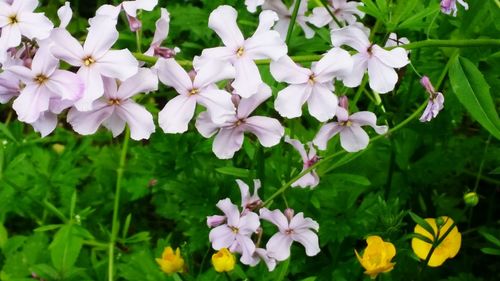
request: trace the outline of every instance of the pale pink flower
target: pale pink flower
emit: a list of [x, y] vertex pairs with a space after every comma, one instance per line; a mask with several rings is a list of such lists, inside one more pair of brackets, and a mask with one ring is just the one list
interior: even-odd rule
[[207, 59], [216, 59], [231, 63], [236, 69], [235, 81], [231, 84], [241, 97], [248, 98], [257, 92], [262, 82], [259, 70], [254, 60], [267, 59], [277, 60], [287, 53], [287, 46], [281, 38], [278, 32], [271, 29], [275, 22], [279, 19], [277, 14], [272, 11], [262, 11], [259, 17], [259, 24], [255, 32], [252, 37], [245, 39], [242, 34], [236, 23], [237, 15], [237, 11], [230, 6], [222, 5], [212, 12], [209, 18], [209, 27], [217, 33], [222, 40], [225, 46], [213, 48], [204, 49], [201, 57], [196, 58], [195, 63], [195, 70], [201, 68]]
[[248, 264], [248, 265], [252, 266], [256, 266], [262, 259], [264, 261], [267, 267], [270, 272], [274, 270], [276, 268], [277, 262], [275, 258], [269, 256], [268, 252], [266, 249], [260, 248], [256, 248], [254, 253], [252, 256], [252, 258]]
[[8, 102], [13, 98], [18, 96], [21, 90], [20, 84], [20, 80], [17, 75], [7, 71], [3, 71], [5, 72], [0, 73], [0, 103], [4, 104]]
[[33, 12], [38, 5], [38, 0], [14, 0], [11, 5], [6, 2], [0, 2], [0, 27], [1, 31], [0, 40], [0, 50], [6, 50], [11, 47], [17, 47], [21, 42], [21, 37], [24, 36], [31, 40], [35, 38], [40, 39], [44, 39], [48, 37], [53, 27], [52, 22], [42, 13], [35, 13]]
[[6, 69], [16, 75], [26, 86], [21, 90], [20, 94], [13, 103], [12, 107], [16, 111], [19, 120], [28, 123], [33, 123], [38, 119], [41, 113], [49, 110], [50, 101], [55, 98], [68, 101], [74, 102], [81, 98], [84, 90], [84, 86], [82, 80], [74, 73], [64, 70], [59, 70], [59, 60], [54, 57], [47, 48], [40, 48], [35, 55], [32, 62], [31, 69], [23, 66], [11, 66]]
[[370, 126], [379, 134], [385, 134], [388, 130], [387, 126], [376, 126], [376, 117], [374, 113], [366, 111], [357, 112], [351, 115], [349, 115], [347, 110], [343, 107], [338, 107], [336, 115], [337, 119], [337, 122], [328, 123], [322, 126], [312, 142], [321, 150], [326, 150], [328, 141], [337, 134], [340, 134], [340, 142], [342, 147], [349, 152], [357, 152], [367, 147], [369, 142], [369, 136], [362, 128], [362, 126]]
[[430, 80], [427, 76], [423, 76], [420, 82], [426, 90], [429, 95], [428, 103], [422, 115], [419, 120], [422, 122], [430, 122], [433, 118], [437, 117], [438, 113], [444, 108], [444, 95], [440, 92], [436, 92]]
[[386, 93], [393, 90], [398, 80], [398, 76], [394, 68], [399, 68], [403, 67], [409, 63], [407, 53], [405, 49], [398, 47], [388, 51], [375, 44], [370, 43], [368, 36], [363, 30], [356, 26], [350, 26], [331, 31], [333, 45], [338, 47], [343, 45], [347, 45], [359, 52], [353, 56], [354, 64], [353, 71], [343, 79], [344, 84], [349, 87], [358, 87], [367, 69], [368, 71], [370, 89], [380, 93]]
[[258, 190], [260, 189], [261, 185], [261, 183], [259, 179], [254, 179], [254, 191], [251, 195], [249, 191], [249, 187], [246, 183], [239, 179], [236, 180], [236, 181], [240, 189], [241, 195], [241, 205], [243, 209], [243, 212], [250, 211], [254, 210], [262, 205], [262, 203], [263, 203], [258, 194]]
[[[275, 11], [278, 15], [279, 19], [275, 25], [273, 29], [279, 32], [282, 39], [286, 41], [286, 38], [292, 15], [296, 2], [295, 0], [289, 8], [280, 0], [267, 0], [262, 7], [263, 10], [270, 10]], [[306, 38], [309, 39], [313, 37], [315, 33], [313, 29], [306, 24], [307, 19], [308, 19], [305, 15], [308, 10], [308, 0], [301, 0], [296, 20], [296, 23], [301, 27], [304, 32]]]
[[203, 137], [209, 138], [215, 134], [217, 134], [214, 140], [212, 149], [216, 156], [221, 159], [229, 159], [233, 157], [235, 152], [241, 149], [243, 142], [245, 132], [249, 132], [255, 135], [263, 147], [271, 147], [279, 143], [284, 134], [284, 129], [277, 119], [261, 116], [249, 116], [257, 107], [271, 96], [271, 88], [265, 84], [261, 84], [259, 91], [254, 95], [249, 98], [242, 98], [237, 105], [237, 109], [235, 114], [223, 124], [215, 124], [207, 112], [202, 112], [198, 117], [196, 123], [196, 127]]
[[263, 3], [264, 5], [265, 0], [245, 0], [245, 5], [247, 6], [247, 10], [252, 13], [255, 13], [257, 9], [257, 7], [262, 5]]
[[260, 211], [260, 218], [269, 221], [278, 227], [279, 231], [270, 238], [266, 245], [267, 252], [268, 256], [280, 261], [286, 260], [290, 255], [290, 249], [293, 242], [295, 241], [303, 245], [308, 256], [316, 256], [320, 251], [318, 237], [316, 232], [320, 229], [318, 223], [310, 218], [304, 218], [304, 214], [301, 212], [294, 216], [292, 215], [288, 217], [279, 210], [275, 210], [271, 211], [266, 208], [262, 208]]
[[165, 133], [182, 133], [188, 130], [189, 121], [193, 118], [197, 102], [206, 107], [211, 119], [216, 123], [220, 124], [224, 122], [234, 114], [235, 108], [231, 100], [231, 94], [224, 90], [220, 90], [214, 83], [234, 77], [234, 68], [228, 64], [218, 61], [213, 61], [207, 62], [205, 66], [198, 71], [193, 80], [189, 74], [173, 59], [164, 59], [160, 58], [155, 66], [157, 70], [160, 81], [166, 85], [174, 88], [179, 95], [168, 102], [159, 114], [159, 124]]
[[169, 12], [165, 8], [161, 8], [161, 14], [160, 18], [156, 22], [156, 27], [152, 41], [150, 47], [144, 54], [149, 56], [153, 56], [165, 58], [170, 58], [174, 57], [179, 50], [178, 48], [171, 49], [165, 47], [161, 47], [162, 42], [167, 38], [169, 32], [170, 16]]
[[[303, 144], [299, 141], [294, 139], [290, 139], [290, 137], [286, 135], [285, 141], [293, 146], [299, 153], [302, 159], [303, 163], [303, 167], [302, 171], [306, 170], [320, 160], [316, 153], [316, 150], [311, 142], [307, 144], [309, 148], [309, 153], [307, 153], [305, 149]], [[315, 188], [319, 183], [319, 177], [314, 169], [312, 171], [306, 174], [298, 180], [293, 183], [292, 186], [293, 187], [299, 186], [303, 188], [308, 187]]]
[[250, 238], [252, 234], [256, 232], [260, 225], [259, 215], [249, 211], [241, 216], [237, 206], [233, 204], [229, 198], [218, 201], [217, 206], [224, 214], [227, 219], [226, 223], [218, 226], [212, 229], [209, 234], [209, 239], [212, 244], [213, 249], [218, 250], [222, 248], [227, 248], [232, 252], [238, 251], [242, 253], [241, 261], [246, 264], [250, 263], [256, 247], [254, 243]]
[[123, 81], [136, 74], [138, 70], [138, 62], [128, 49], [117, 50], [110, 50], [118, 38], [118, 32], [114, 23], [111, 19], [104, 17], [100, 17], [95, 20], [93, 24], [89, 29], [83, 48], [75, 38], [71, 36], [67, 30], [60, 28], [55, 29], [51, 34], [51, 38], [53, 42], [51, 46], [52, 53], [58, 58], [65, 61], [74, 66], [80, 67], [77, 73], [85, 83], [86, 90], [82, 98], [75, 105], [79, 111], [90, 111], [92, 103], [103, 95], [104, 90], [102, 77], [116, 78]]
[[[363, 5], [363, 3], [354, 1], [340, 0], [330, 0], [328, 7], [338, 20], [342, 23], [350, 25], [357, 22], [357, 17], [362, 18], [364, 17], [365, 13], [358, 9]], [[309, 22], [318, 27], [322, 27], [328, 25], [333, 29], [340, 28], [335, 22], [330, 14], [325, 7], [317, 7], [313, 9], [312, 14], [309, 18]]]
[[463, 0], [441, 0], [440, 7], [441, 5], [441, 12], [446, 14], [449, 15], [453, 12], [453, 16], [456, 17], [458, 9], [457, 6], [457, 2], [465, 8], [465, 10], [468, 10], [469, 7], [467, 3]]
[[81, 112], [74, 108], [71, 109], [68, 114], [68, 121], [76, 132], [83, 135], [87, 135], [95, 133], [101, 124], [112, 131], [113, 136], [116, 137], [124, 131], [126, 123], [130, 128], [131, 138], [135, 140], [148, 139], [155, 130], [155, 126], [152, 115], [145, 108], [134, 101], [132, 97], [140, 93], [156, 91], [158, 86], [158, 81], [157, 77], [152, 70], [145, 68], [141, 68], [137, 74], [117, 85], [117, 80], [106, 77], [104, 79], [104, 96], [93, 102], [92, 111]]
[[292, 118], [298, 117], [302, 115], [302, 105], [307, 102], [310, 114], [320, 121], [323, 122], [333, 118], [339, 101], [334, 93], [333, 79], [338, 76], [343, 77], [349, 74], [352, 70], [353, 66], [353, 62], [348, 52], [339, 48], [333, 48], [317, 62], [312, 64], [311, 69], [307, 69], [295, 64], [290, 57], [285, 56], [270, 65], [270, 70], [274, 78], [278, 81], [290, 84], [289, 86], [279, 92], [275, 102], [275, 108], [283, 117]]
[[[126, 15], [131, 31], [135, 32], [141, 28], [142, 24], [137, 18], [137, 11], [140, 10], [152, 11], [156, 6], [159, 0], [136, 0], [134, 1], [124, 1], [116, 6], [108, 5], [104, 5], [99, 8], [96, 12], [96, 16], [108, 16], [115, 20], [117, 20], [121, 10], [123, 9], [125, 11]], [[91, 24], [93, 24], [92, 21], [91, 19]]]

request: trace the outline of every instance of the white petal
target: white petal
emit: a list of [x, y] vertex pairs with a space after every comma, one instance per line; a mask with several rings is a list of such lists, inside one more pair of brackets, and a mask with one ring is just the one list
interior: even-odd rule
[[193, 87], [200, 89], [217, 82], [235, 77], [235, 69], [230, 63], [217, 60], [211, 60], [204, 63], [203, 67], [197, 69], [197, 73], [195, 78], [193, 82]]
[[158, 70], [158, 76], [161, 82], [166, 85], [175, 88], [178, 93], [182, 95], [187, 95], [188, 93], [193, 87], [192, 81], [186, 71], [173, 59], [164, 59], [160, 58], [154, 67]]
[[54, 57], [50, 52], [50, 49], [47, 47], [41, 47], [36, 53], [34, 57], [32, 62], [31, 67], [35, 75], [43, 74], [45, 76], [49, 76], [58, 68], [59, 64], [59, 60]]
[[55, 130], [58, 121], [57, 116], [57, 115], [49, 111], [44, 111], [34, 123], [31, 123], [35, 131], [40, 132], [42, 138], [48, 135]]
[[346, 127], [340, 132], [340, 137], [341, 145], [346, 151], [351, 152], [356, 152], [364, 149], [368, 146], [369, 140], [369, 136], [361, 127], [357, 126], [352, 126]]
[[333, 46], [338, 47], [344, 45], [348, 45], [356, 50], [361, 53], [366, 53], [371, 44], [368, 39], [368, 36], [364, 32], [364, 31], [356, 26], [351, 25], [340, 29], [332, 30], [331, 35], [332, 42]]
[[20, 30], [22, 34], [30, 39], [34, 39], [35, 38], [40, 39], [44, 39], [50, 36], [51, 31], [53, 28], [53, 23], [42, 13], [22, 13], [18, 15], [18, 25]]
[[102, 96], [104, 92], [103, 83], [102, 77], [95, 67], [81, 67], [77, 73], [80, 78], [81, 78], [85, 85], [85, 90], [82, 98], [75, 103], [76, 108], [80, 111], [86, 111], [90, 110], [92, 106], [92, 102], [96, 100]]
[[325, 85], [316, 83], [313, 87], [308, 102], [309, 113], [319, 121], [324, 122], [334, 117], [338, 104], [338, 99], [336, 95], [331, 91]]
[[304, 163], [309, 161], [309, 159], [305, 150], [304, 146], [300, 141], [295, 139], [291, 139], [289, 136], [285, 136], [285, 137], [284, 141], [292, 145], [299, 153]]
[[220, 6], [211, 13], [209, 19], [208, 26], [217, 33], [225, 45], [235, 50], [235, 52], [238, 48], [243, 46], [244, 39], [242, 34], [236, 23], [237, 15], [237, 11], [233, 7], [226, 5]]
[[313, 73], [309, 69], [301, 67], [294, 62], [289, 56], [282, 56], [278, 61], [274, 61], [270, 63], [270, 69], [271, 73], [275, 79], [279, 82], [285, 82], [289, 84], [300, 84], [307, 83], [310, 77]]
[[372, 45], [372, 54], [385, 64], [388, 66], [395, 68], [400, 68], [406, 66], [409, 62], [407, 52], [404, 48], [398, 47], [393, 49], [389, 51], [383, 49], [377, 45]]
[[116, 114], [126, 121], [130, 128], [131, 138], [135, 140], [148, 139], [153, 132], [155, 132], [155, 126], [152, 114], [148, 111], [142, 106], [130, 100], [128, 100], [116, 107]]
[[289, 236], [284, 234], [280, 232], [279, 232], [275, 234], [269, 239], [269, 240], [266, 245], [266, 248], [269, 256], [279, 261], [283, 261], [287, 259], [290, 255], [290, 249], [293, 241]]
[[46, 88], [42, 86], [34, 85], [25, 87], [20, 94], [13, 103], [12, 108], [16, 111], [19, 120], [28, 123], [32, 123], [36, 121], [39, 117], [41, 113], [49, 109], [49, 103], [51, 96], [50, 92]]
[[368, 62], [368, 66], [369, 84], [371, 89], [379, 93], [383, 94], [393, 90], [398, 80], [398, 76], [396, 71], [393, 68], [386, 65], [377, 58], [373, 56]]
[[235, 240], [236, 236], [230, 228], [225, 224], [217, 227], [216, 227], [210, 231], [209, 235], [209, 239], [212, 243], [212, 247], [216, 250], [218, 250], [222, 248], [229, 248], [233, 243]]
[[305, 231], [295, 232], [292, 235], [292, 239], [298, 242], [303, 245], [305, 249], [308, 256], [313, 256], [317, 255], [320, 251], [318, 238], [317, 234], [310, 230], [303, 230]]
[[268, 221], [272, 223], [278, 227], [280, 231], [286, 231], [289, 227], [288, 221], [284, 214], [279, 210], [275, 210], [271, 211], [267, 208], [263, 208], [259, 210], [260, 218]]
[[125, 129], [126, 121], [117, 114], [117, 107], [114, 107], [115, 109], [113, 113], [107, 119], [103, 121], [102, 125], [112, 132], [113, 137], [116, 137], [122, 133]]
[[78, 75], [72, 72], [64, 70], [56, 70], [47, 82], [46, 85], [51, 91], [59, 95], [62, 99], [75, 101], [83, 97], [85, 89], [85, 84]]
[[262, 81], [258, 68], [254, 61], [247, 57], [242, 57], [234, 61], [234, 66], [236, 69], [236, 76], [234, 82], [231, 84], [235, 90], [237, 94], [246, 99], [256, 93]]
[[10, 24], [10, 25], [5, 26], [1, 29], [0, 44], [0, 49], [2, 49], [6, 50], [9, 48], [13, 47], [17, 47], [21, 42], [21, 32], [18, 26]]
[[316, 135], [313, 141], [314, 144], [321, 150], [326, 150], [328, 142], [328, 141], [343, 129], [344, 128], [336, 123], [338, 122], [333, 122], [325, 124], [321, 127], [319, 131]]
[[353, 68], [353, 60], [347, 51], [339, 48], [333, 48], [315, 64], [312, 68], [315, 75], [315, 80], [322, 83], [331, 83], [334, 77], [343, 77], [350, 74]]
[[123, 100], [127, 99], [139, 93], [145, 93], [158, 90], [158, 78], [156, 74], [152, 70], [148, 68], [140, 68], [137, 74], [133, 76], [121, 83], [116, 96]]
[[196, 106], [196, 98], [193, 96], [182, 95], [178, 95], [167, 103], [164, 108], [160, 111], [158, 121], [160, 126], [165, 133], [182, 133], [187, 131], [189, 122], [193, 117]]
[[128, 49], [124, 49], [122, 50], [110, 50], [99, 59], [95, 64], [99, 69], [102, 75], [113, 78], [119, 79], [123, 81], [133, 76], [138, 72], [138, 62]]
[[351, 115], [350, 114], [349, 120], [356, 123], [360, 126], [364, 126], [366, 125], [370, 126], [379, 134], [385, 134], [387, 131], [387, 126], [377, 126], [376, 124], [377, 118], [375, 114], [371, 112], [365, 111], [361, 111], [363, 112], [358, 112]]
[[197, 95], [197, 102], [202, 105], [206, 107], [212, 121], [217, 124], [221, 124], [225, 122], [234, 116], [236, 110], [231, 100], [231, 95], [227, 92], [223, 90], [210, 89], [206, 89]]
[[116, 21], [106, 16], [99, 16], [94, 18], [94, 20], [88, 30], [88, 34], [85, 42], [83, 47], [85, 55], [90, 55], [96, 60], [100, 60], [111, 48], [117, 40], [119, 35], [116, 29]]
[[87, 135], [94, 134], [102, 123], [105, 120], [111, 116], [113, 112], [113, 108], [107, 105], [107, 103], [100, 101], [96, 101], [93, 105], [93, 111], [81, 112], [74, 108], [71, 109], [68, 114], [67, 121], [72, 125], [73, 129], [76, 132], [83, 135]]
[[51, 50], [54, 56], [60, 59], [65, 61], [74, 66], [78, 66], [82, 65], [85, 55], [82, 47], [78, 41], [66, 30], [61, 28], [57, 28], [52, 31], [50, 38], [54, 42], [51, 46]]
[[200, 113], [198, 117], [197, 118], [195, 125], [198, 131], [203, 137], [208, 138], [209, 138], [215, 134], [220, 127], [220, 126], [216, 124], [210, 119], [210, 116], [207, 111]]
[[288, 49], [285, 43], [278, 32], [272, 30], [270, 31], [262, 32], [254, 34], [251, 38], [248, 38], [245, 42], [244, 49], [245, 55], [250, 56], [253, 60], [260, 59], [265, 59], [270, 58], [273, 60], [278, 60], [283, 56], [287, 54]]
[[243, 131], [237, 127], [235, 128], [221, 128], [214, 140], [213, 145], [213, 151], [216, 156], [220, 159], [229, 159], [233, 157], [235, 152], [241, 149], [243, 143], [244, 137]]
[[280, 91], [277, 96], [274, 106], [281, 116], [288, 118], [292, 118], [299, 117], [303, 114], [301, 109], [304, 103], [310, 98], [313, 87], [308, 84], [299, 84], [297, 85], [291, 85]]
[[260, 143], [265, 147], [271, 147], [279, 143], [284, 134], [284, 129], [278, 120], [272, 118], [260, 116], [253, 116], [246, 119], [244, 123], [245, 130], [251, 132], [256, 135]]
[[270, 87], [263, 83], [258, 87], [257, 93], [248, 98], [242, 98], [238, 104], [237, 115], [238, 119], [243, 119], [247, 117], [261, 104], [265, 101], [272, 96], [272, 91]]
[[71, 20], [72, 16], [73, 16], [73, 12], [70, 6], [70, 2], [65, 2], [64, 6], [60, 7], [57, 12], [58, 16], [60, 20], [60, 24], [59, 27], [62, 28], [66, 28]]
[[359, 53], [352, 56], [353, 64], [353, 68], [351, 73], [341, 78], [345, 86], [350, 87], [356, 87], [360, 85], [364, 75], [368, 66], [368, 58], [365, 54], [361, 53]]

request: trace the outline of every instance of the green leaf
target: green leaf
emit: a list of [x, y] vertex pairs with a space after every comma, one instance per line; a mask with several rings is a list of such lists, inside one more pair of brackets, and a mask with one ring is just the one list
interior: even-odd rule
[[56, 233], [53, 241], [49, 247], [51, 254], [52, 263], [56, 269], [64, 274], [70, 271], [77, 259], [81, 250], [83, 243], [83, 238], [77, 234], [75, 230], [74, 225], [69, 224], [64, 226]]
[[481, 252], [486, 253], [484, 254], [495, 255], [500, 255], [500, 249], [488, 248], [480, 248]]
[[230, 166], [226, 166], [228, 167], [224, 167], [216, 168], [216, 171], [222, 174], [234, 176], [240, 178], [245, 178], [249, 177], [250, 171], [247, 169], [238, 168]]
[[496, 138], [500, 140], [500, 119], [496, 111], [494, 103], [490, 93], [489, 86], [482, 74], [472, 62], [465, 58], [461, 57], [457, 57], [450, 68], [449, 75], [452, 87], [458, 99], [471, 115], [473, 119], [477, 121]]
[[419, 225], [423, 228], [434, 237], [436, 237], [436, 233], [435, 233], [433, 228], [432, 227], [427, 221], [416, 214], [410, 211], [411, 212], [408, 212], [413, 221]]
[[432, 245], [433, 241], [427, 237], [417, 233], [411, 233], [404, 236], [405, 241], [407, 239], [411, 239], [416, 238], [421, 240]]
[[497, 246], [500, 247], [500, 239], [497, 238], [491, 234], [486, 232], [487, 231], [481, 230], [478, 232], [487, 240]]
[[36, 232], [41, 232], [48, 231], [52, 230], [57, 229], [63, 226], [62, 224], [50, 224], [52, 225], [47, 225], [39, 227], [33, 230]]
[[7, 230], [4, 226], [4, 225], [0, 223], [0, 249], [4, 249], [3, 248], [5, 244], [8, 240], [8, 234]]

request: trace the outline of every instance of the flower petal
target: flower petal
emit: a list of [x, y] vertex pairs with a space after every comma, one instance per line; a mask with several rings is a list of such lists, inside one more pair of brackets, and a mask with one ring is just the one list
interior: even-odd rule
[[333, 48], [320, 59], [312, 68], [315, 75], [315, 81], [322, 83], [331, 83], [334, 77], [344, 77], [352, 72], [353, 66], [353, 60], [347, 51], [339, 48]]
[[343, 28], [337, 29], [331, 31], [331, 35], [332, 43], [334, 47], [339, 47], [343, 45], [348, 45], [356, 50], [361, 53], [366, 53], [371, 44], [367, 36], [364, 31], [356, 26], [351, 25]]
[[257, 93], [248, 98], [241, 99], [238, 105], [237, 112], [237, 118], [242, 119], [247, 118], [257, 107], [265, 101], [272, 96], [272, 92], [271, 88], [267, 85], [263, 83], [259, 87]]
[[209, 28], [210, 28], [216, 32], [226, 46], [232, 48], [235, 52], [238, 48], [243, 46], [244, 38], [236, 22], [237, 16], [237, 11], [233, 7], [226, 5], [221, 5], [211, 13], [209, 19], [208, 24]]
[[83, 46], [84, 52], [86, 56], [92, 56], [96, 60], [100, 60], [111, 48], [118, 39], [119, 34], [116, 28], [116, 21], [111, 18], [107, 16], [96, 16], [93, 20], [91, 25], [88, 30], [88, 34], [85, 42]]
[[138, 67], [139, 63], [128, 49], [123, 49], [121, 50], [111, 50], [107, 52], [95, 63], [99, 70], [101, 74], [108, 77], [115, 78], [119, 79], [123, 81], [135, 75], [138, 71]]
[[324, 122], [334, 117], [338, 104], [338, 99], [336, 95], [331, 91], [325, 85], [316, 83], [312, 88], [312, 91], [307, 102], [308, 102], [309, 113], [319, 121]]
[[393, 68], [386, 65], [377, 58], [373, 56], [368, 62], [368, 66], [369, 84], [371, 89], [382, 94], [393, 90], [398, 80], [398, 76], [396, 72]]
[[244, 123], [245, 130], [251, 132], [256, 135], [260, 143], [265, 147], [270, 147], [278, 144], [283, 136], [284, 134], [284, 128], [277, 119], [261, 116], [253, 116], [246, 119]]
[[213, 89], [206, 89], [197, 95], [197, 102], [206, 107], [212, 121], [216, 124], [223, 124], [228, 120], [235, 116], [235, 112], [236, 110], [231, 100], [231, 95], [227, 92], [223, 90]]
[[25, 36], [30, 39], [45, 39], [49, 37], [52, 29], [53, 29], [53, 23], [42, 13], [19, 13], [18, 16], [18, 24], [21, 34]]
[[182, 95], [178, 95], [167, 103], [164, 108], [160, 111], [158, 119], [159, 124], [165, 133], [182, 133], [187, 131], [189, 122], [193, 117], [196, 106], [196, 98], [193, 96]]
[[75, 108], [73, 108], [69, 111], [67, 119], [68, 123], [70, 123], [74, 131], [82, 135], [87, 135], [94, 134], [102, 123], [105, 120], [111, 116], [113, 112], [113, 108], [106, 103], [98, 100], [99, 101], [94, 102], [92, 111], [83, 112], [79, 111]]
[[351, 115], [350, 114], [349, 120], [356, 123], [360, 126], [364, 126], [366, 125], [370, 126], [379, 134], [385, 134], [388, 130], [387, 126], [377, 126], [376, 124], [377, 118], [375, 114], [371, 112], [365, 111], [361, 111], [363, 112], [358, 112]]
[[104, 92], [103, 83], [102, 77], [95, 67], [81, 67], [77, 73], [80, 78], [84, 81], [85, 86], [85, 90], [82, 98], [75, 103], [75, 105], [79, 111], [86, 111], [91, 110], [92, 106], [92, 102], [96, 100], [102, 96]]
[[267, 208], [263, 208], [259, 210], [260, 218], [268, 221], [272, 223], [278, 227], [280, 231], [286, 231], [289, 227], [288, 221], [284, 214], [279, 210], [275, 210], [271, 211]]
[[275, 79], [279, 82], [285, 82], [289, 84], [302, 84], [307, 83], [310, 77], [313, 73], [308, 69], [302, 67], [298, 65], [288, 56], [283, 56], [278, 60], [270, 63], [270, 69], [271, 73]]
[[253, 60], [246, 56], [239, 58], [235, 60], [234, 65], [236, 72], [235, 79], [233, 83], [231, 84], [235, 90], [237, 94], [244, 98], [248, 98], [257, 92], [260, 85], [263, 83], [257, 66]]
[[230, 63], [222, 61], [216, 60], [210, 60], [204, 63], [202, 68], [197, 69], [196, 77], [193, 82], [193, 87], [199, 89], [206, 87], [217, 82], [235, 77], [235, 69]]
[[227, 128], [221, 128], [214, 140], [212, 149], [216, 156], [220, 159], [229, 159], [233, 157], [235, 152], [241, 149], [243, 143], [244, 137], [243, 131], [238, 127], [233, 128], [229, 127]]
[[301, 231], [294, 231], [294, 232], [291, 236], [292, 239], [303, 245], [305, 249], [308, 256], [313, 256], [317, 255], [320, 251], [318, 238], [317, 234], [310, 230], [305, 230]]
[[356, 152], [364, 149], [368, 146], [369, 140], [369, 136], [361, 127], [353, 125], [355, 126], [345, 127], [340, 133], [340, 137], [341, 145], [346, 151], [351, 152]]
[[266, 245], [266, 248], [269, 256], [276, 259], [278, 261], [283, 261], [287, 259], [290, 255], [290, 249], [293, 242], [293, 240], [288, 236], [280, 232], [274, 234], [269, 240]]
[[126, 121], [130, 128], [131, 138], [135, 140], [148, 139], [153, 132], [155, 132], [155, 126], [152, 114], [148, 111], [142, 106], [136, 103], [131, 100], [123, 101], [119, 106], [116, 106], [116, 114], [121, 118]]
[[239, 227], [240, 225], [239, 220], [240, 222], [240, 213], [237, 206], [231, 202], [232, 201], [228, 198], [220, 200], [219, 201], [216, 205], [222, 212], [223, 212], [227, 219], [227, 225], [228, 225], [232, 227]]
[[20, 94], [13, 103], [12, 107], [16, 112], [20, 121], [28, 123], [32, 123], [36, 121], [39, 117], [41, 113], [49, 109], [49, 103], [51, 96], [51, 94], [46, 87], [35, 85], [25, 87]]
[[85, 56], [83, 49], [79, 42], [66, 30], [61, 28], [57, 28], [52, 31], [50, 39], [55, 43], [51, 45], [51, 51], [56, 58], [63, 60], [74, 66], [79, 66], [83, 64], [83, 59]]
[[122, 133], [125, 129], [126, 121], [117, 114], [117, 107], [115, 107], [115, 109], [113, 113], [110, 117], [103, 121], [102, 125], [106, 128], [112, 132], [113, 137], [116, 137]]
[[215, 134], [220, 127], [220, 126], [212, 122], [210, 118], [210, 116], [206, 110], [198, 115], [195, 125], [198, 131], [203, 137], [208, 138], [209, 138]]
[[377, 45], [372, 45], [372, 54], [385, 64], [388, 66], [395, 68], [400, 68], [405, 66], [409, 63], [407, 51], [404, 48], [400, 47], [395, 48], [389, 51], [386, 50]]
[[191, 79], [185, 70], [173, 59], [164, 59], [160, 58], [154, 67], [158, 70], [158, 76], [161, 82], [166, 85], [174, 88], [179, 94], [183, 95], [187, 95], [189, 91], [193, 88], [193, 85]]
[[219, 250], [222, 248], [228, 248], [234, 243], [236, 236], [229, 227], [225, 224], [219, 226], [212, 229], [209, 234], [209, 239], [211, 243], [212, 241], [212, 246], [215, 250]]
[[344, 84], [346, 86], [351, 88], [356, 87], [360, 85], [364, 75], [368, 66], [368, 58], [366, 54], [362, 53], [359, 53], [352, 56], [353, 63], [353, 67], [351, 73], [342, 77], [341, 77]]
[[57, 116], [57, 115], [49, 111], [44, 111], [46, 112], [41, 113], [39, 117], [35, 122], [31, 124], [36, 132], [40, 132], [42, 138], [48, 135], [56, 129], [58, 121]]
[[116, 94], [117, 97], [123, 100], [128, 99], [135, 95], [139, 93], [145, 93], [158, 90], [158, 78], [156, 74], [152, 70], [148, 68], [140, 68], [138, 73], [121, 83], [119, 88]]
[[328, 141], [337, 134], [343, 130], [343, 127], [337, 124], [339, 123], [336, 122], [332, 122], [326, 124], [321, 127], [319, 131], [316, 135], [313, 141], [314, 144], [321, 150], [326, 150], [327, 148]]

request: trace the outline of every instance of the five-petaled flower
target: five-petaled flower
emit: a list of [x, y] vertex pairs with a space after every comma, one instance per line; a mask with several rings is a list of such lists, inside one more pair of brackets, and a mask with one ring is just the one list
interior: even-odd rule
[[[461, 234], [451, 218], [443, 216], [436, 219], [432, 218], [426, 218], [425, 221], [431, 226], [436, 237], [435, 237], [421, 226], [416, 224], [414, 232], [429, 239], [434, 243], [442, 239], [441, 243], [436, 246], [428, 262], [428, 266], [433, 267], [437, 267], [443, 264], [447, 259], [455, 257], [459, 252], [461, 245]], [[422, 260], [426, 260], [431, 252], [433, 245], [417, 237], [412, 239], [412, 248], [415, 254]], [[443, 240], [445, 233], [447, 236]], [[453, 229], [449, 229], [453, 226]]]
[[456, 17], [458, 9], [457, 6], [457, 2], [465, 8], [465, 10], [468, 10], [469, 7], [467, 3], [463, 0], [441, 0], [440, 6], [441, 8], [441, 12], [442, 12], [449, 15], [453, 13], [453, 16]]
[[370, 236], [366, 239], [367, 245], [361, 257], [356, 250], [354, 250], [357, 258], [360, 263], [365, 269], [365, 274], [369, 275], [371, 279], [375, 279], [378, 274], [387, 272], [391, 271], [394, 267], [395, 263], [391, 263], [392, 258], [396, 255], [396, 249], [392, 243], [383, 241], [381, 237], [377, 236]]

